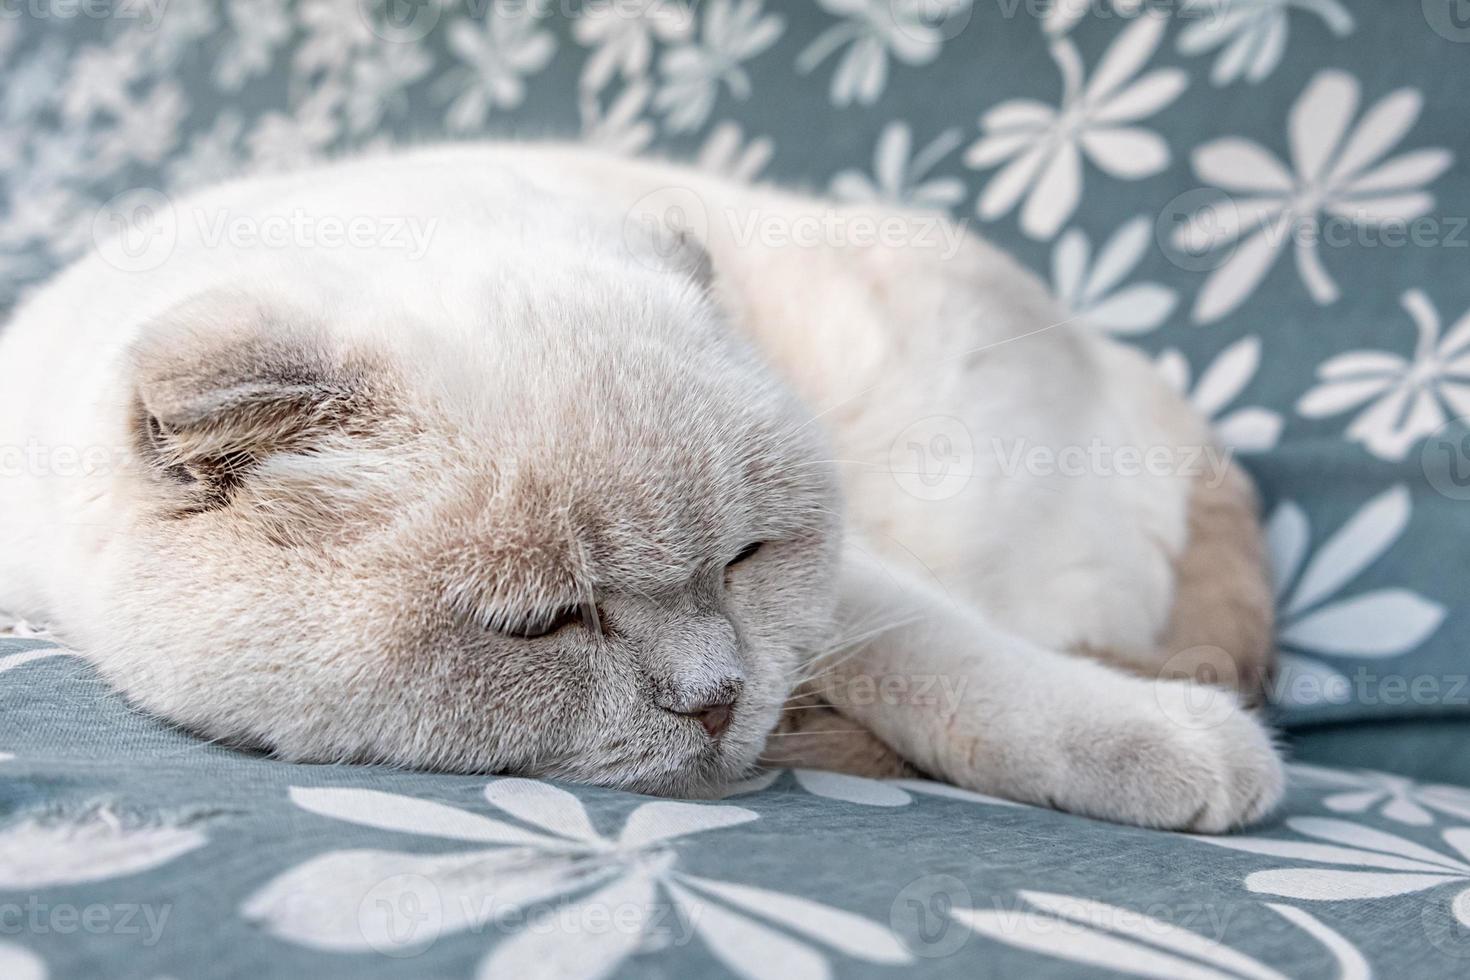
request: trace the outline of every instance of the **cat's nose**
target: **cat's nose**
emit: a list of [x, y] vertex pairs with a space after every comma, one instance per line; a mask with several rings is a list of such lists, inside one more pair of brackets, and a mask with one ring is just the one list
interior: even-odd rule
[[688, 689], [667, 691], [658, 700], [659, 706], [672, 713], [698, 722], [710, 738], [717, 739], [728, 729], [734, 718], [736, 704], [743, 689], [743, 679], [736, 677], [724, 677], [717, 683], [705, 685], [695, 690]]
[[703, 706], [692, 711], [678, 712], [698, 721], [712, 739], [718, 739], [729, 726], [733, 718], [733, 703], [718, 703]]

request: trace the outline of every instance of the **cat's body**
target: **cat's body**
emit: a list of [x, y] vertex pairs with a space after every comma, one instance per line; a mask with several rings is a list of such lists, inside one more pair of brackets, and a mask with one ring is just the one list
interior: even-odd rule
[[[625, 161], [570, 147], [493, 145], [433, 150], [229, 185], [175, 204], [178, 240], [163, 260], [91, 256], [38, 294], [0, 337], [0, 445], [33, 448], [20, 476], [0, 482], [0, 609], [53, 623], [138, 703], [212, 736], [264, 744], [288, 756], [541, 773], [667, 792], [696, 792], [745, 770], [777, 722], [772, 758], [883, 773], [906, 764], [972, 788], [1135, 823], [1216, 830], [1259, 816], [1280, 796], [1280, 768], [1264, 730], [1223, 691], [1201, 712], [1191, 683], [1140, 679], [1097, 659], [1146, 675], [1203, 657], [1251, 690], [1266, 670], [1270, 617], [1249, 488], [1143, 358], [1066, 319], [1036, 280], [994, 249], [926, 215], [833, 205], [656, 163]], [[322, 245], [321, 223], [363, 218], [370, 244]], [[541, 638], [537, 621], [594, 598], [599, 613]], [[58, 462], [56, 447], [129, 463], [84, 476]], [[272, 226], [297, 228], [265, 247], [220, 230]], [[803, 692], [782, 721], [778, 710], [794, 684]]]

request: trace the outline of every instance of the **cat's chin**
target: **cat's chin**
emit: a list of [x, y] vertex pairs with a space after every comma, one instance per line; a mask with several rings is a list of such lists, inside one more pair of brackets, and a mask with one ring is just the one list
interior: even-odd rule
[[749, 778], [757, 770], [760, 745], [736, 749], [712, 749], [659, 772], [613, 772], [568, 774], [546, 773], [547, 778], [594, 784], [625, 791], [667, 798], [694, 800], [717, 800], [729, 794], [731, 787]]

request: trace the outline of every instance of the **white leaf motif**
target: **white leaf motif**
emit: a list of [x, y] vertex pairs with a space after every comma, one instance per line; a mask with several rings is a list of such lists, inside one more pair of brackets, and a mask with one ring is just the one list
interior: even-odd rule
[[20, 946], [5, 942], [0, 942], [0, 975], [9, 980], [45, 980], [47, 972], [43, 962], [34, 954]]
[[1385, 553], [1403, 532], [1409, 520], [1411, 506], [1408, 488], [1400, 484], [1369, 501], [1320, 548], [1304, 573], [1286, 610], [1288, 614], [1311, 607], [1342, 587]]
[[1418, 892], [1458, 879], [1452, 875], [1403, 874], [1303, 868], [1256, 872], [1247, 876], [1245, 883], [1249, 891], [1305, 900], [1330, 901], [1382, 898]]
[[690, 890], [671, 882], [668, 887], [711, 951], [732, 973], [750, 980], [827, 980], [831, 973], [825, 958], [811, 948], [749, 918], [731, 913], [716, 903], [704, 900]]
[[62, 648], [48, 648], [37, 650], [29, 650], [18, 653], [0, 657], [0, 673], [13, 670], [39, 660], [60, 656], [74, 656], [73, 652]]
[[823, 771], [797, 769], [794, 776], [804, 789], [815, 795], [841, 801], [872, 806], [891, 807], [907, 805], [911, 800], [909, 795], [895, 786], [876, 780]]
[[912, 962], [910, 953], [892, 932], [866, 918], [804, 898], [758, 888], [684, 875], [683, 881], [730, 904], [778, 922], [787, 927], [853, 957], [879, 963], [898, 964]]
[[1267, 907], [1276, 912], [1318, 940], [1333, 956], [1339, 967], [1337, 980], [1370, 980], [1373, 974], [1371, 967], [1362, 953], [1342, 936], [1319, 921], [1302, 909], [1277, 903], [1266, 903]]
[[528, 864], [526, 851], [479, 851], [430, 855], [361, 849], [333, 851], [313, 858], [272, 879], [243, 903], [240, 913], [278, 938], [318, 949], [347, 952], [388, 949], [403, 952], [432, 944], [436, 939], [606, 878], [614, 869], [579, 869], [569, 862]]
[[207, 844], [207, 837], [196, 828], [165, 826], [128, 828], [106, 811], [99, 811], [76, 821], [38, 821], [30, 818], [0, 832], [0, 890], [33, 889], [97, 881], [139, 873], [159, 866]]
[[[543, 913], [524, 930], [498, 944], [493, 952], [482, 961], [477, 974], [481, 980], [544, 976], [567, 980], [600, 980], [613, 972], [638, 949], [654, 907], [655, 893], [653, 882], [643, 875], [630, 874], [580, 901]], [[616, 924], [610, 927], [605, 924], [609, 918]]]
[[593, 827], [582, 803], [570, 792], [540, 780], [512, 777], [494, 780], [485, 786], [484, 797], [489, 803], [525, 822], [533, 824], [549, 832], [578, 841], [596, 841], [602, 839]]
[[1131, 920], [1118, 918], [1119, 908], [1100, 902], [1058, 894], [1023, 891], [1019, 895], [1031, 904], [1045, 911], [1095, 928], [1125, 931], [1153, 944], [1257, 980], [1285, 980], [1275, 971], [1266, 969], [1255, 961], [1229, 948], [1173, 924], [1152, 919], [1143, 922], [1144, 927], [1135, 931], [1128, 926]]
[[1380, 657], [1399, 655], [1413, 650], [1438, 629], [1445, 616], [1445, 608], [1405, 589], [1383, 589], [1333, 603], [1286, 625], [1279, 633], [1282, 639], [1297, 647], [1339, 656]]
[[[1103, 970], [1115, 971], [1125, 964], [1129, 974], [1154, 980], [1233, 980], [1229, 974], [1160, 950], [1151, 944], [1067, 923], [1054, 917], [1030, 912], [983, 911], [957, 908], [950, 912], [954, 918], [974, 931], [995, 941], [1050, 956], [1058, 957]], [[1135, 918], [1141, 923], [1151, 924], [1159, 921], [1134, 912], [1118, 909], [1118, 919]]]
[[707, 805], [665, 800], [640, 805], [629, 817], [619, 837], [619, 844], [624, 847], [638, 847], [703, 831], [728, 827], [756, 820], [759, 816], [755, 812], [739, 807], [724, 805]]
[[384, 830], [415, 834], [425, 834], [452, 839], [495, 844], [545, 846], [549, 839], [517, 827], [446, 805], [397, 794], [365, 789], [290, 787], [289, 798], [302, 809], [326, 817]]

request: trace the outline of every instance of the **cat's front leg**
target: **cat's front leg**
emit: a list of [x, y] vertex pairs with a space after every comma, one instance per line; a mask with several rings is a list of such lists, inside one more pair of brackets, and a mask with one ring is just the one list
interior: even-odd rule
[[1261, 818], [1281, 800], [1283, 769], [1268, 732], [1231, 692], [1186, 681], [1149, 681], [1070, 654], [1044, 649], [992, 626], [981, 613], [904, 572], [886, 567], [858, 548], [850, 548], [843, 575], [840, 622], [855, 642], [829, 652], [812, 666], [817, 688], [838, 711], [872, 731], [920, 769], [969, 789], [1100, 818], [1142, 826], [1219, 833]]

